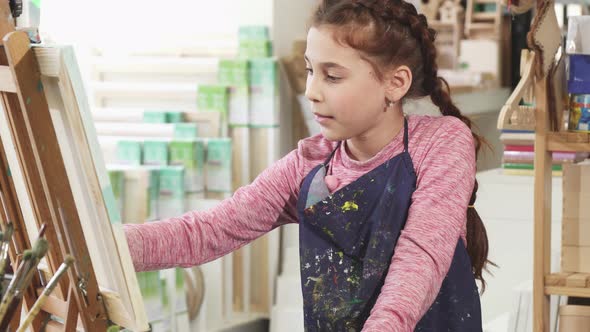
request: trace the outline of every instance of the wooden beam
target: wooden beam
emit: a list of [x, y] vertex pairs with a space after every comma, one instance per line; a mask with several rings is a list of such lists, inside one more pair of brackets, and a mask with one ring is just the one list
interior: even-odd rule
[[552, 183], [552, 157], [547, 145], [547, 140], [549, 117], [547, 108], [546, 85], [548, 81], [544, 78], [535, 81], [536, 111], [536, 125], [534, 171], [534, 181], [535, 185], [534, 198], [534, 253], [533, 276], [533, 331], [549, 331], [549, 308], [550, 304], [549, 298], [545, 293], [544, 277], [550, 273], [551, 259], [551, 205]]
[[0, 66], [0, 91], [6, 92], [15, 93], [17, 92], [16, 85], [12, 76], [12, 74], [9, 67], [7, 66]]

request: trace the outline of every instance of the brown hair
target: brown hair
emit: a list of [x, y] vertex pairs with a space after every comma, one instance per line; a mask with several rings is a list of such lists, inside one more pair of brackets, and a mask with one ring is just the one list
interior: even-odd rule
[[[451, 100], [448, 84], [444, 79], [438, 76], [437, 53], [434, 43], [435, 31], [429, 27], [425, 16], [417, 13], [416, 8], [411, 4], [401, 0], [322, 0], [311, 20], [312, 26], [318, 27], [322, 25], [337, 27], [334, 31], [335, 39], [359, 51], [362, 56], [372, 65], [378, 78], [382, 80], [383, 76], [379, 68], [389, 68], [393, 66], [406, 65], [411, 69], [413, 79], [406, 98], [415, 98], [429, 96], [434, 104], [439, 107], [441, 114], [456, 117], [471, 129], [472, 125], [470, 119], [464, 116]], [[488, 242], [486, 230], [480, 217], [474, 208], [467, 208], [467, 250], [470, 257], [474, 276], [482, 282], [482, 291], [485, 290], [485, 281], [481, 272], [487, 268], [487, 263], [495, 265], [488, 260]], [[476, 134], [472, 132], [475, 143], [475, 149], [477, 155], [484, 140]], [[476, 179], [469, 205], [475, 204], [478, 183]]]

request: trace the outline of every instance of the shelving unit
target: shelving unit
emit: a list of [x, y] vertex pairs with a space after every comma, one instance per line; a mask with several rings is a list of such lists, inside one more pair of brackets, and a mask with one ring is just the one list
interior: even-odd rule
[[[523, 13], [535, 6], [535, 13], [528, 42], [530, 51], [524, 53], [526, 61], [521, 64], [525, 70], [520, 82], [502, 109], [498, 124], [498, 129], [535, 129], [534, 152], [534, 196], [533, 213], [534, 217], [533, 282], [533, 332], [550, 332], [550, 295], [582, 297], [590, 297], [590, 274], [576, 273], [551, 273], [551, 225], [552, 185], [552, 151], [585, 152], [590, 151], [590, 135], [586, 133], [565, 132], [562, 123], [562, 113], [566, 107], [563, 103], [565, 95], [565, 78], [564, 55], [556, 62], [561, 44], [561, 31], [558, 25], [553, 0], [539, 0], [511, 8], [514, 13]], [[529, 108], [519, 105], [520, 100], [528, 96], [534, 96], [534, 119], [530, 119]]]
[[[551, 168], [553, 151], [590, 152], [590, 136], [586, 133], [564, 132], [560, 122], [564, 90], [564, 69], [554, 62], [555, 55], [561, 43], [561, 35], [557, 23], [553, 0], [540, 0], [535, 4], [537, 8], [531, 30], [536, 37], [529, 39], [529, 46], [538, 55], [535, 70], [534, 86], [535, 106], [535, 119], [534, 202], [534, 252], [533, 275], [533, 331], [550, 331], [550, 295], [557, 295], [590, 298], [590, 275], [581, 273], [551, 273], [551, 217], [552, 181]], [[550, 100], [551, 91], [555, 92]], [[554, 119], [550, 118], [553, 113]]]

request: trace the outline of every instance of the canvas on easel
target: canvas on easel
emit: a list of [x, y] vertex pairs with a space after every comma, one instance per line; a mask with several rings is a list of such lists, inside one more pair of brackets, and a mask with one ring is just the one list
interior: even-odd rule
[[[4, 69], [1, 86], [9, 86], [2, 91], [3, 107], [0, 117], [0, 134], [7, 159], [23, 219], [23, 228], [31, 235], [36, 233], [41, 222], [48, 222], [47, 238], [52, 247], [47, 264], [50, 273], [55, 272], [57, 266], [66, 254], [72, 254], [76, 259], [75, 270], [68, 273], [68, 280], [62, 282], [55, 297], [42, 309], [65, 320], [66, 329], [73, 330], [80, 315], [84, 330], [94, 331], [105, 325], [107, 320], [132, 330], [145, 330], [149, 328], [133, 267], [106, 171], [98, 149], [80, 76], [72, 49], [67, 47], [43, 47], [31, 50], [27, 34], [14, 32], [6, 35], [4, 42], [6, 57], [1, 64], [12, 76], [15, 89], [5, 83], [11, 80]], [[103, 304], [108, 317], [102, 317]], [[6, 33], [9, 29], [4, 25], [2, 30]]]

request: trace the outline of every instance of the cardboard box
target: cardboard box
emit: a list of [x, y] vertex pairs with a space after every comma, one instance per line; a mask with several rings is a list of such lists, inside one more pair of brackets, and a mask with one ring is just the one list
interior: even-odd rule
[[586, 220], [572, 219], [564, 217], [562, 223], [562, 245], [569, 246], [590, 246], [590, 221]]
[[590, 195], [590, 163], [579, 163], [575, 164], [569, 163], [563, 164], [563, 192], [574, 193], [582, 193]]
[[561, 305], [559, 311], [559, 332], [573, 332], [590, 331], [590, 306], [572, 305]]
[[272, 126], [279, 125], [280, 121], [279, 104], [279, 88], [278, 63], [275, 58], [259, 58], [250, 60], [250, 107], [249, 114], [251, 126]]
[[221, 60], [219, 64], [218, 80], [220, 84], [229, 86], [228, 96], [229, 100], [229, 115], [228, 122], [230, 126], [241, 125], [247, 125], [249, 122], [249, 100], [250, 96], [249, 87], [249, 62], [243, 59], [241, 60]]

